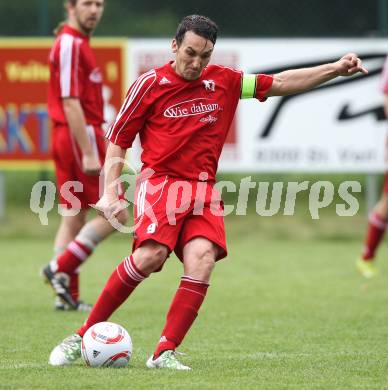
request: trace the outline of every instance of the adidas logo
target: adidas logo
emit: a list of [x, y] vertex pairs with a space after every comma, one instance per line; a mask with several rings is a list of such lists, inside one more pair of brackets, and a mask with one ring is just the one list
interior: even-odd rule
[[100, 351], [94, 350], [93, 351], [93, 358], [96, 358], [100, 353]]
[[159, 85], [162, 85], [171, 83], [170, 80], [169, 80], [165, 77], [164, 77], [160, 80]]

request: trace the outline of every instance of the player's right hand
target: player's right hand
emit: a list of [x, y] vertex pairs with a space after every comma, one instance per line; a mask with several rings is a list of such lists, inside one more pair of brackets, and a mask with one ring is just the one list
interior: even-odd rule
[[108, 220], [112, 219], [114, 217], [118, 215], [122, 210], [127, 208], [127, 204], [124, 200], [120, 200], [117, 196], [115, 196], [104, 194], [97, 203], [93, 206], [98, 212], [102, 216]]
[[101, 170], [101, 164], [99, 158], [96, 154], [92, 153], [90, 154], [83, 154], [82, 159], [82, 166], [83, 172], [87, 174], [88, 175], [99, 175], [99, 174]]

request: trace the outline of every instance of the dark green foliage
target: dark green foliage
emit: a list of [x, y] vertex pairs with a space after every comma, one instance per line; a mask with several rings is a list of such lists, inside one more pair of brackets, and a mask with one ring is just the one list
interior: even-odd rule
[[[180, 0], [167, 0], [162, 2], [158, 0], [112, 0], [107, 2], [106, 13], [95, 35], [127, 36], [172, 37], [179, 21], [184, 16], [196, 13], [205, 15], [214, 19], [220, 27], [220, 36], [244, 36], [267, 37], [284, 36], [293, 37], [330, 36], [368, 36], [377, 34], [382, 23], [379, 13], [379, 3], [386, 0], [374, 0], [370, 2], [359, 0], [340, 0], [335, 3], [322, 0], [318, 1], [300, 0], [296, 1], [272, 0], [253, 1], [249, 0], [231, 1], [209, 0], [199, 0], [194, 3]], [[35, 36], [50, 35], [52, 30], [63, 17], [62, 0], [15, 0], [0, 2], [0, 36]]]

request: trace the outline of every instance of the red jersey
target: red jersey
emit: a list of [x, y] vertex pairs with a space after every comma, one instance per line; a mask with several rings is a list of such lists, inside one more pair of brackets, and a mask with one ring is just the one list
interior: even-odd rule
[[[207, 173], [207, 181], [215, 181], [219, 158], [240, 97], [247, 94], [247, 88], [243, 88], [243, 72], [218, 65], [209, 65], [204, 69], [200, 78], [193, 81], [188, 81], [179, 76], [169, 63], [160, 68], [152, 70], [140, 76], [130, 88], [115, 122], [106, 135], [109, 140], [123, 148], [129, 148], [138, 132], [143, 150], [142, 155], [143, 169], [152, 168], [156, 176], [165, 175], [191, 180], [199, 180], [200, 173]], [[254, 90], [249, 97], [256, 97], [260, 100], [265, 100], [264, 96], [272, 84], [272, 76], [253, 76]]]
[[89, 44], [89, 37], [70, 27], [65, 25], [56, 39], [49, 56], [50, 70], [50, 77], [48, 97], [48, 105], [49, 115], [56, 124], [65, 124], [67, 123], [64, 113], [62, 103], [63, 98], [71, 97], [78, 98], [83, 109], [87, 124], [99, 126], [104, 122], [103, 115], [102, 80], [102, 75], [97, 65], [95, 57]]

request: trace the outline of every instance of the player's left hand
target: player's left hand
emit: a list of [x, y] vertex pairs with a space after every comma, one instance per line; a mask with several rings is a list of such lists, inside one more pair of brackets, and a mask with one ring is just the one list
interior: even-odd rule
[[354, 53], [349, 53], [344, 56], [334, 63], [334, 67], [335, 66], [339, 76], [350, 76], [360, 72], [364, 74], [368, 74], [368, 70], [364, 67], [362, 66], [362, 62], [360, 58]]
[[122, 210], [127, 208], [127, 204], [124, 200], [120, 199], [116, 196], [113, 197], [109, 195], [104, 194], [96, 204], [91, 207], [95, 208], [98, 212], [98, 213], [109, 221], [111, 219], [117, 216]]

